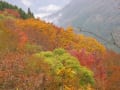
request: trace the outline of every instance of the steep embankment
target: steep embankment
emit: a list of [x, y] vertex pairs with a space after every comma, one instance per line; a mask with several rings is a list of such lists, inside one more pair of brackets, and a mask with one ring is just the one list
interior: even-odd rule
[[[45, 18], [52, 21], [56, 24], [65, 27], [70, 25], [76, 28], [76, 32], [78, 33], [86, 33], [84, 34], [92, 36], [96, 38], [106, 45], [109, 49], [112, 49], [116, 51], [120, 52], [120, 44], [117, 42], [120, 42], [120, 40], [118, 40], [118, 38], [120, 39], [120, 35], [117, 34], [117, 36], [113, 33], [120, 32], [120, 1], [118, 0], [72, 0], [68, 5], [61, 10], [54, 14], [50, 16], [49, 16]], [[79, 29], [79, 28], [84, 31], [89, 31], [87, 32], [80, 32]], [[91, 32], [93, 33], [88, 33]], [[111, 36], [114, 35], [116, 36]]]

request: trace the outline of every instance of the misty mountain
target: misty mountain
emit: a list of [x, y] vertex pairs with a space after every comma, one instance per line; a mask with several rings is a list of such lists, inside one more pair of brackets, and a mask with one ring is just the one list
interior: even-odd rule
[[[79, 29], [87, 31], [94, 33], [94, 35], [90, 33], [86, 32], [80, 32], [94, 37], [95, 37], [100, 41], [104, 44], [110, 49], [113, 49], [120, 52], [120, 43], [117, 43], [120, 42], [120, 33], [116, 34], [118, 32], [120, 32], [120, 0], [72, 0], [68, 5], [61, 10], [52, 15], [49, 16], [44, 19], [46, 19], [53, 22], [58, 25], [63, 27], [72, 26], [75, 28], [75, 32], [80, 33]], [[102, 37], [100, 38], [96, 37], [97, 36]], [[116, 41], [117, 38], [117, 42]]]

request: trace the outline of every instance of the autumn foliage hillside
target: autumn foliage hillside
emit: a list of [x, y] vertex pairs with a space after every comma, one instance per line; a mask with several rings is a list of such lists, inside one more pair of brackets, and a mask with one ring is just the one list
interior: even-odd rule
[[27, 19], [30, 18], [34, 18], [34, 16], [30, 9], [31, 8], [28, 8], [28, 12], [27, 13], [20, 8], [16, 7], [18, 6], [12, 5], [9, 3], [8, 3], [4, 0], [0, 0], [0, 14], [2, 14], [6, 16], [13, 16], [17, 18]]
[[[119, 67], [120, 63], [116, 63], [114, 63], [114, 59], [117, 62], [119, 58], [120, 60], [120, 55], [113, 52], [107, 51], [103, 45], [95, 39], [94, 38], [85, 36], [81, 34], [78, 34], [74, 33], [73, 28], [69, 27], [65, 29], [58, 27], [50, 23], [46, 23], [46, 22], [39, 19], [29, 18], [30, 19], [25, 19], [17, 18], [13, 16], [8, 16], [1, 14], [0, 15], [0, 90], [113, 90], [110, 88], [114, 88], [114, 90], [119, 90], [116, 88], [118, 88], [116, 83], [119, 78]], [[109, 85], [105, 84], [109, 81]], [[116, 72], [113, 71], [113, 69], [116, 69]], [[112, 84], [114, 84], [114, 87], [112, 87]]]

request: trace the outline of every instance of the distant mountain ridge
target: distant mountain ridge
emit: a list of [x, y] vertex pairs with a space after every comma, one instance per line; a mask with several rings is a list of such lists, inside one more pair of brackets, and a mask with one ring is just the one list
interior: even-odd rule
[[[58, 25], [63, 27], [72, 26], [77, 29], [75, 30], [78, 34], [79, 32], [79, 27], [84, 30], [86, 30], [90, 32], [92, 32], [98, 35], [103, 38], [105, 38], [105, 40], [111, 42], [109, 43], [108, 43], [104, 41], [97, 37], [96, 38], [106, 45], [109, 49], [114, 49], [112, 50], [119, 51], [120, 53], [120, 48], [116, 45], [119, 45], [120, 47], [120, 44], [114, 45], [114, 42], [116, 42], [116, 40], [114, 41], [112, 40], [116, 39], [116, 36], [113, 38], [111, 34], [114, 32], [120, 32], [120, 1], [118, 0], [72, 0], [68, 5], [61, 10], [54, 14], [47, 17], [45, 18], [49, 21], [51, 21]], [[94, 35], [87, 33], [84, 34], [89, 35], [95, 37]], [[119, 35], [118, 34], [117, 40], [120, 39]]]

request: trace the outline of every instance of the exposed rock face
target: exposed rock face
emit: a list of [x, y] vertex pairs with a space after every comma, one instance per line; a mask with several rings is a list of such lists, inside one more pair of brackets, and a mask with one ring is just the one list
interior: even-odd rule
[[113, 32], [113, 38], [115, 42], [115, 43], [119, 48], [120, 46], [120, 31], [115, 31], [117, 32]]
[[[111, 33], [114, 32], [120, 31], [120, 0], [72, 0], [68, 5], [61, 10], [56, 13], [52, 15], [47, 17], [47, 19], [52, 21], [56, 24], [63, 27], [72, 26], [76, 28], [79, 26], [81, 29], [86, 30], [90, 32], [92, 32], [96, 34], [105, 39], [105, 40], [111, 42], [109, 43], [108, 43], [93, 35], [89, 34], [89, 36], [90, 35], [96, 38], [101, 42], [106, 45], [109, 49], [114, 49], [112, 50], [119, 51], [120, 53], [120, 48], [114, 44], [114, 42]], [[115, 37], [117, 36], [117, 37], [118, 38], [114, 38], [117, 43], [118, 45], [118, 41], [116, 41], [116, 39], [120, 39], [120, 37], [118, 36], [115, 33]], [[87, 35], [89, 33], [83, 33]], [[77, 33], [81, 33], [79, 32], [77, 31]]]

